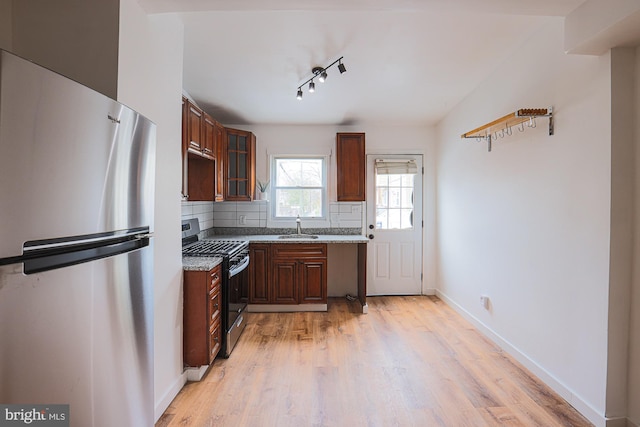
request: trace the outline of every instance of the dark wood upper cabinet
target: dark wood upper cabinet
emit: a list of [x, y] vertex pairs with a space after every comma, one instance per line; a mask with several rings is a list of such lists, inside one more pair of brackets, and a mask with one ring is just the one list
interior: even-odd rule
[[215, 165], [215, 183], [214, 202], [224, 201], [225, 166], [226, 151], [225, 130], [223, 126], [217, 122], [214, 130], [215, 134], [215, 154], [216, 158]]
[[188, 145], [188, 149], [194, 150], [201, 153], [203, 144], [202, 142], [203, 136], [202, 137], [203, 117], [203, 112], [194, 104], [187, 99], [186, 101], [187, 105], [187, 119]]
[[228, 201], [250, 201], [254, 199], [255, 183], [255, 155], [256, 139], [254, 134], [250, 132], [231, 128], [225, 128], [226, 141], [225, 148], [226, 152], [224, 164], [225, 184], [225, 192], [224, 199]]
[[337, 201], [365, 201], [366, 175], [365, 133], [337, 133], [336, 144], [337, 186]]
[[182, 192], [183, 200], [196, 201], [251, 201], [254, 197], [256, 180], [255, 175], [255, 155], [256, 139], [253, 133], [242, 130], [226, 128], [188, 99], [183, 96], [182, 101], [182, 155], [183, 165]]
[[182, 147], [181, 151], [182, 159], [182, 199], [187, 201], [188, 197], [188, 161], [187, 152], [189, 144], [187, 121], [188, 102], [187, 102], [186, 98], [182, 97]]
[[202, 154], [206, 157], [215, 157], [215, 139], [216, 135], [215, 132], [216, 122], [208, 114], [204, 113], [203, 118], [203, 127], [202, 131], [203, 135]]
[[205, 158], [188, 153], [187, 157], [188, 171], [188, 181], [187, 185], [188, 191], [188, 201], [214, 201], [214, 195], [215, 169], [215, 164], [213, 160]]
[[213, 201], [215, 197], [214, 191], [215, 179], [215, 130], [216, 122], [189, 100], [183, 97], [182, 102], [182, 162], [183, 166], [182, 181], [182, 199], [190, 201]]

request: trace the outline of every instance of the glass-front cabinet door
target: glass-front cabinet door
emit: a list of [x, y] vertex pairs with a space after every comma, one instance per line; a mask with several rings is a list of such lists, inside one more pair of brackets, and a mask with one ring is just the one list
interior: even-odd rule
[[251, 132], [228, 128], [226, 128], [227, 150], [227, 168], [225, 191], [225, 200], [234, 201], [250, 201], [253, 199], [255, 186], [255, 136]]

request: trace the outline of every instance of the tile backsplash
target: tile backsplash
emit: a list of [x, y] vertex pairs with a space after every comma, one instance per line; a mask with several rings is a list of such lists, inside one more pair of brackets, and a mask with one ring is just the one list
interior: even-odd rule
[[363, 213], [364, 211], [362, 202], [334, 202], [329, 204], [329, 209], [330, 223], [332, 228], [361, 228], [363, 225]]
[[267, 227], [267, 201], [255, 201], [253, 202], [219, 202], [214, 204], [213, 211], [214, 209], [213, 224], [214, 227]]
[[201, 231], [202, 230], [206, 230], [214, 226], [213, 224], [214, 212], [213, 213], [214, 206], [213, 202], [191, 202], [183, 201], [181, 207], [181, 218], [182, 220], [198, 218]]
[[[206, 230], [213, 227], [220, 228], [267, 228], [268, 201], [255, 201], [253, 202], [182, 202], [182, 219], [198, 218], [201, 230]], [[329, 206], [330, 228], [361, 228], [363, 224], [364, 204], [360, 202], [331, 202]]]

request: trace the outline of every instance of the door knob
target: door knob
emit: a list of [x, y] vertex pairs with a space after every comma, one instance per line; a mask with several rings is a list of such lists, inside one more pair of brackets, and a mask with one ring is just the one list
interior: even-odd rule
[[374, 239], [374, 235], [373, 234], [369, 234], [368, 238], [370, 239]]

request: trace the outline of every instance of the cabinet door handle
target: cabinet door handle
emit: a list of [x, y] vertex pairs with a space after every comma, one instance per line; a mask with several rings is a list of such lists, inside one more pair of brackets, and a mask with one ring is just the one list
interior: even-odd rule
[[213, 276], [213, 280], [218, 280], [219, 278], [219, 276], [216, 272]]
[[369, 234], [368, 238], [370, 239], [374, 239], [374, 235], [373, 234]]

